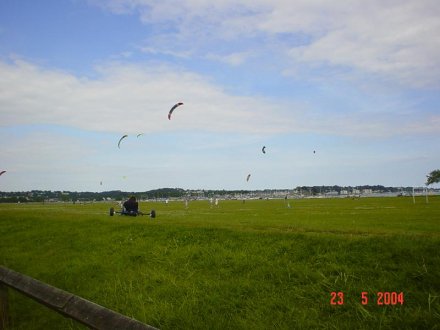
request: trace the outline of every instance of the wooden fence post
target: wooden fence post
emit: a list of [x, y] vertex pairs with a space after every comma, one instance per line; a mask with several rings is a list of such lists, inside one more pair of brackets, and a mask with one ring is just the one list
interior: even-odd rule
[[[29, 297], [51, 309], [65, 316], [73, 319], [85, 325], [91, 329], [104, 330], [110, 329], [117, 330], [158, 330], [153, 327], [123, 315], [99, 305], [80, 297], [47, 284], [2, 266], [0, 266], [0, 302], [5, 315], [3, 323], [6, 324], [8, 320], [7, 309], [7, 286]], [[2, 325], [0, 323], [0, 330], [3, 330]]]
[[0, 282], [0, 330], [4, 330], [7, 329], [9, 321], [8, 300], [8, 290], [7, 286]]

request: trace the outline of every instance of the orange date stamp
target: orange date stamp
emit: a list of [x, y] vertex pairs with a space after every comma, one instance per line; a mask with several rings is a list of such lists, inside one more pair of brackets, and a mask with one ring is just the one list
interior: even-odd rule
[[[375, 292], [374, 294], [370, 294], [364, 291], [359, 296], [362, 305], [367, 305], [371, 303], [381, 306], [383, 305], [387, 306], [392, 305], [404, 305], [404, 292]], [[334, 291], [330, 293], [330, 305], [344, 305], [345, 301], [345, 294], [341, 291]]]

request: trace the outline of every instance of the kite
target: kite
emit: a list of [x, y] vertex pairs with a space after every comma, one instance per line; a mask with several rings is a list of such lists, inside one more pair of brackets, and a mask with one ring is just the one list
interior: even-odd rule
[[128, 136], [129, 135], [123, 135], [120, 139], [118, 143], [118, 148], [120, 148], [120, 144], [122, 140]]
[[265, 155], [266, 152], [265, 151], [266, 146], [263, 146], [262, 151]]
[[0, 172], [0, 175], [4, 174], [6, 171], [4, 170]]
[[169, 121], [171, 119], [171, 115], [175, 109], [179, 106], [183, 105], [183, 103], [181, 102], [177, 103], [170, 109], [170, 110], [168, 114], [168, 117]]
[[139, 133], [141, 134], [137, 134], [137, 138], [138, 138], [143, 135], [145, 134], [143, 133]]
[[249, 181], [251, 174], [248, 174], [247, 178], [246, 179], [247, 183]]

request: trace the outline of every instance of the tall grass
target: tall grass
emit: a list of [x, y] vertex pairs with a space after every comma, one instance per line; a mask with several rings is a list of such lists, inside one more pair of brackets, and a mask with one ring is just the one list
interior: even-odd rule
[[[328, 328], [340, 329], [403, 328], [436, 328], [440, 322], [440, 199], [434, 196], [427, 205], [421, 197], [415, 203], [409, 198], [315, 199], [291, 200], [289, 209], [284, 200], [220, 201], [218, 208], [205, 201], [191, 202], [187, 210], [182, 202], [160, 203], [142, 203], [142, 210], [156, 209], [158, 218], [107, 216], [110, 204], [101, 203], [82, 205], [58, 204], [0, 205], [0, 263], [8, 267], [162, 329], [217, 329], [222, 328], [257, 329]], [[11, 293], [12, 328], [17, 329], [81, 328], [74, 323], [15, 293]], [[404, 304], [377, 306], [377, 292], [404, 292]], [[331, 292], [344, 292], [344, 305], [330, 305]], [[368, 292], [369, 304], [361, 305], [361, 292]]]

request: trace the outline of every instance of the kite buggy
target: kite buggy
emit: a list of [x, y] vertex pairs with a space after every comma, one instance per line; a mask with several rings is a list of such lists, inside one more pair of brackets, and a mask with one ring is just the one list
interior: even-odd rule
[[154, 218], [156, 217], [156, 213], [155, 210], [151, 210], [150, 213], [144, 213], [140, 211], [130, 211], [130, 212], [123, 209], [120, 211], [114, 211], [116, 210], [112, 207], [111, 207], [109, 212], [110, 216], [114, 216], [114, 214], [124, 215], [129, 216], [140, 216], [147, 215], [151, 217], [149, 218]]
[[155, 210], [151, 210], [151, 212], [149, 213], [144, 213], [138, 210], [138, 203], [135, 196], [131, 196], [128, 200], [124, 202], [121, 211], [116, 211], [112, 206], [110, 209], [110, 216], [112, 216], [116, 213], [122, 215], [133, 216], [144, 215], [148, 215], [152, 218], [156, 218], [156, 214]]

